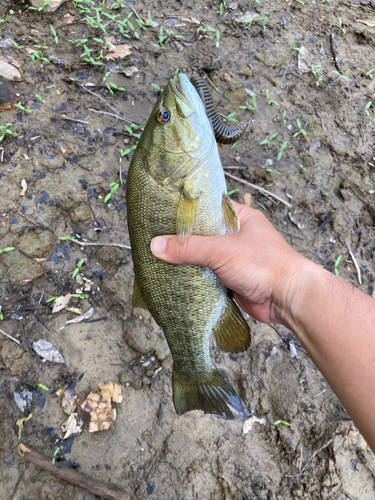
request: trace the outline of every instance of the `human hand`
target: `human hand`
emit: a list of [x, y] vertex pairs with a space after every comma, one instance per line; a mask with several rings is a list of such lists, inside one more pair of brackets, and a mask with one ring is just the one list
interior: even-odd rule
[[179, 243], [177, 236], [158, 236], [151, 241], [151, 252], [158, 258], [168, 263], [202, 265], [211, 269], [222, 283], [233, 291], [233, 296], [240, 307], [256, 320], [266, 323], [285, 323], [286, 319], [291, 313], [291, 308], [298, 290], [303, 267], [310, 262], [290, 247], [263, 214], [259, 211], [233, 202], [240, 221], [240, 233], [212, 237], [191, 235], [184, 246]]

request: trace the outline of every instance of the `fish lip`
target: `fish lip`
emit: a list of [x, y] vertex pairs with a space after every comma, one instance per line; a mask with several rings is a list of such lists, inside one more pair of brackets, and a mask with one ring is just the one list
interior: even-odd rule
[[184, 74], [180, 74], [179, 77], [179, 86], [177, 86], [173, 79], [169, 79], [168, 85], [173, 94], [182, 101], [187, 104], [191, 105], [187, 96], [185, 95], [184, 90], [184, 84], [183, 79], [187, 79], [186, 75]]

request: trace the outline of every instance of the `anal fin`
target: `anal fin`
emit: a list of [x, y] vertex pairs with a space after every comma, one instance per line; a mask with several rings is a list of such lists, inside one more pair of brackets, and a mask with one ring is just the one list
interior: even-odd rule
[[226, 378], [216, 367], [212, 366], [210, 370], [189, 378], [181, 376], [174, 367], [172, 377], [174, 406], [178, 415], [194, 410], [201, 410], [208, 414], [211, 414], [219, 418], [230, 420], [241, 420], [245, 418], [247, 414], [237, 393]]
[[225, 192], [222, 196], [222, 221], [225, 228], [228, 232], [239, 233], [240, 225], [238, 217], [234, 207], [230, 199]]
[[134, 279], [133, 300], [133, 307], [136, 307], [148, 310], [148, 308], [144, 299], [136, 277]]
[[222, 350], [226, 352], [235, 353], [242, 352], [248, 349], [251, 341], [251, 335], [249, 326], [242, 315], [238, 307], [235, 303], [232, 298], [228, 296], [227, 300], [227, 304], [225, 309], [217, 324], [213, 330], [213, 335], [217, 346]]

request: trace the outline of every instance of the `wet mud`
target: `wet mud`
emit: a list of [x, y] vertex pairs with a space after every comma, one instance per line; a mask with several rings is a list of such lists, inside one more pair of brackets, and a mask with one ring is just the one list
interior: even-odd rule
[[[61, 461], [98, 480], [125, 491], [135, 499], [222, 500], [314, 498], [369, 500], [375, 498], [375, 457], [296, 337], [283, 327], [263, 325], [249, 319], [254, 338], [248, 352], [231, 356], [211, 347], [213, 363], [225, 372], [251, 414], [247, 422], [227, 422], [194, 411], [178, 418], [171, 401], [171, 357], [162, 332], [146, 311], [132, 309], [133, 268], [130, 250], [121, 247], [85, 245], [89, 243], [115, 243], [129, 246], [125, 198], [127, 172], [139, 130], [125, 126], [145, 124], [159, 90], [177, 71], [204, 76], [221, 113], [233, 120], [254, 120], [239, 144], [219, 149], [223, 164], [231, 175], [271, 191], [291, 207], [228, 177], [232, 200], [243, 202], [245, 193], [252, 193], [252, 206], [264, 212], [289, 243], [307, 257], [371, 295], [374, 291], [375, 215], [375, 149], [374, 134], [375, 72], [374, 27], [359, 20], [375, 20], [374, 1], [269, 1], [231, 2], [155, 1], [66, 2], [53, 13], [30, 9], [27, 2], [2, 0], [0, 10], [0, 54], [18, 66], [23, 75], [0, 98], [0, 247], [0, 257], [0, 281], [1, 329], [19, 341], [19, 345], [0, 333], [0, 499], [93, 500], [95, 496], [57, 479], [18, 456], [18, 419], [32, 415], [24, 424], [21, 441], [50, 457]], [[74, 381], [78, 399], [98, 390], [99, 382], [115, 381], [123, 387], [123, 402], [118, 405], [114, 430], [89, 434], [87, 413], [78, 410], [85, 423], [82, 435], [62, 441], [61, 424], [67, 419], [56, 391]], [[64, 325], [77, 314], [66, 310], [52, 314], [50, 298], [69, 293], [88, 297], [73, 297], [68, 305], [84, 312], [94, 307], [93, 317], [80, 323]], [[65, 358], [65, 365], [45, 361], [33, 350], [33, 342], [43, 338], [52, 343]], [[113, 50], [103, 42], [113, 35], [112, 45], [130, 45], [130, 54], [116, 60], [104, 57]], [[13, 395], [26, 392], [23, 412]], [[361, 277], [361, 285], [349, 248], [354, 252]], [[80, 262], [80, 282], [72, 275]], [[119, 25], [132, 11], [131, 24]], [[21, 197], [24, 179], [28, 190]]]

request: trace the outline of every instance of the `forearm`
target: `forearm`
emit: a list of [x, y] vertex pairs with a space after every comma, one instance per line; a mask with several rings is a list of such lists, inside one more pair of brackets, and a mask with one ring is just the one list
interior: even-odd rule
[[375, 412], [375, 300], [348, 283], [308, 261], [301, 273], [294, 290], [286, 300], [290, 301], [286, 308], [283, 323], [299, 337], [309, 355], [326, 379], [374, 451], [375, 451], [375, 422], [372, 417]]

